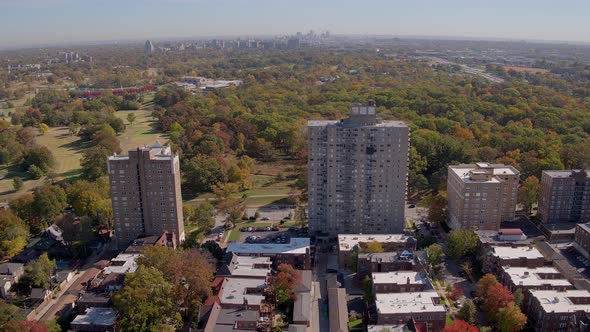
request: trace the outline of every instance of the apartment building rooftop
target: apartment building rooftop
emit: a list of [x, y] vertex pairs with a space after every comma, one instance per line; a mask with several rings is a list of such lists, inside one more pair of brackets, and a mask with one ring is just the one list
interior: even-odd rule
[[138, 254], [127, 254], [123, 253], [118, 255], [112, 259], [110, 265], [106, 267], [103, 271], [104, 274], [119, 273], [119, 274], [132, 273], [136, 271], [137, 267], [136, 259], [141, 256]]
[[398, 314], [434, 312], [446, 312], [445, 307], [441, 304], [437, 304], [439, 297], [438, 293], [434, 291], [428, 291], [424, 292], [389, 293], [376, 293], [376, 306], [379, 314]]
[[94, 307], [90, 307], [82, 314], [75, 317], [71, 324], [76, 326], [80, 326], [105, 327], [105, 328], [110, 327], [114, 325], [116, 320], [116, 311], [112, 308]]
[[238, 254], [305, 254], [310, 248], [310, 238], [291, 238], [289, 243], [283, 244], [263, 243], [265, 244], [257, 243], [232, 243], [228, 245], [227, 252], [230, 252]]
[[384, 331], [395, 332], [404, 332], [411, 331], [407, 324], [397, 324], [393, 325], [368, 325], [367, 328], [367, 332], [380, 332]]
[[511, 166], [500, 164], [492, 164], [481, 162], [480, 163], [453, 165], [449, 166], [449, 170], [450, 170], [466, 183], [501, 183], [499, 176], [506, 175], [511, 175], [511, 176], [520, 174], [520, 172]]
[[524, 246], [520, 247], [512, 247], [492, 246], [493, 251], [492, 255], [499, 258], [504, 259], [517, 259], [521, 258], [532, 259], [544, 258], [544, 257], [539, 250], [533, 247]]
[[538, 300], [545, 312], [568, 313], [579, 311], [590, 312], [590, 293], [586, 290], [569, 290], [565, 291], [545, 290], [530, 290], [530, 295]]
[[421, 273], [413, 271], [396, 271], [392, 272], [376, 272], [372, 273], [372, 280], [373, 284], [405, 284], [409, 283], [414, 284], [429, 284], [428, 279], [424, 278], [424, 277]]
[[540, 286], [544, 285], [559, 286], [573, 286], [567, 279], [560, 279], [544, 278], [543, 275], [560, 275], [560, 272], [556, 269], [552, 267], [540, 267], [536, 268], [516, 267], [505, 267], [502, 268], [516, 286]]
[[552, 178], [566, 178], [573, 177], [577, 174], [581, 174], [581, 172], [585, 172], [585, 177], [590, 177], [590, 170], [546, 170], [542, 171], [542, 173], [547, 175]]
[[381, 243], [399, 243], [408, 242], [415, 243], [416, 241], [413, 237], [402, 234], [339, 234], [338, 237], [339, 251], [349, 251], [354, 249], [360, 243], [366, 243], [375, 241]]
[[[341, 120], [308, 120], [308, 126], [318, 126], [322, 127], [324, 126], [335, 125], [347, 127], [351, 127], [356, 126], [356, 124], [346, 123]], [[402, 121], [383, 120], [371, 125], [377, 127], [408, 127], [406, 123]]]
[[247, 301], [248, 305], [259, 305], [264, 299], [263, 290], [267, 287], [266, 278], [233, 278], [225, 278], [222, 291], [219, 296], [220, 300], [222, 304], [235, 304], [242, 305]]
[[[128, 152], [136, 152], [134, 151], [143, 152], [152, 152], [153, 154], [152, 159], [161, 160], [171, 160], [175, 158], [175, 154], [172, 153], [170, 146], [164, 146], [158, 141], [156, 141], [153, 146], [144, 145], [143, 147], [139, 147], [135, 150], [131, 150]], [[107, 159], [110, 161], [113, 160], [129, 160], [129, 154], [119, 154], [115, 153]]]
[[590, 223], [580, 223], [575, 226], [582, 228], [584, 231], [589, 232], [590, 232]]
[[263, 277], [270, 275], [272, 263], [270, 257], [239, 256], [234, 254], [229, 264], [222, 266], [216, 275], [248, 276], [249, 277]]

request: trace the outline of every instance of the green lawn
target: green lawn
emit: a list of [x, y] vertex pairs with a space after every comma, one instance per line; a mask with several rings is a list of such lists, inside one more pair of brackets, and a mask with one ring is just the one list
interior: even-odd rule
[[[116, 112], [116, 116], [122, 119], [127, 126], [125, 133], [121, 134], [118, 138], [121, 144], [122, 150], [125, 152], [140, 146], [153, 144], [158, 139], [163, 145], [168, 140], [154, 128], [154, 122], [151, 117], [151, 110], [136, 110], [134, 111], [120, 111]], [[127, 120], [128, 113], [134, 113], [137, 119], [130, 125]]]
[[[80, 163], [81, 155], [87, 145], [80, 141], [79, 137], [70, 135], [67, 127], [50, 128], [46, 134], [36, 138], [38, 144], [45, 146], [51, 150], [56, 161], [56, 165], [54, 171], [58, 176], [57, 180], [76, 177], [80, 174]], [[139, 110], [135, 111], [121, 111], [116, 113], [117, 116], [122, 118], [127, 123], [126, 117], [129, 112], [134, 112], [137, 118], [132, 127], [128, 125], [126, 131], [118, 137], [121, 142], [121, 146], [124, 151], [146, 144], [152, 144], [159, 139], [164, 144], [166, 140], [163, 136], [152, 128], [151, 111], [147, 110]], [[44, 178], [37, 180], [28, 180], [28, 174], [17, 167], [12, 167], [2, 166], [0, 169], [0, 201], [7, 201], [28, 191], [32, 190], [45, 182]], [[14, 192], [12, 181], [17, 175], [25, 180], [23, 187], [19, 192]]]

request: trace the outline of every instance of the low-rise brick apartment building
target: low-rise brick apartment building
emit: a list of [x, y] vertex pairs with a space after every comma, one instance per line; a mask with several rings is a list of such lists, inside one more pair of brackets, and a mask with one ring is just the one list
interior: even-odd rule
[[534, 268], [520, 267], [504, 266], [503, 271], [500, 278], [500, 282], [510, 289], [510, 291], [514, 293], [517, 289], [521, 290], [524, 297], [523, 304], [526, 305], [529, 296], [530, 290], [548, 290], [563, 291], [575, 289], [574, 285], [564, 278], [560, 272], [553, 267], [546, 266]]
[[400, 253], [396, 252], [368, 253], [359, 253], [357, 261], [357, 280], [363, 280], [368, 275], [375, 272], [411, 271], [422, 271], [426, 265], [426, 255], [424, 251], [410, 252], [406, 250]]
[[366, 249], [368, 243], [375, 242], [380, 243], [383, 248], [384, 252], [395, 252], [402, 253], [405, 249], [412, 252], [415, 251], [417, 242], [413, 237], [402, 234], [340, 234], [338, 237], [338, 257], [339, 267], [342, 269], [348, 269], [352, 267], [352, 259], [353, 253], [360, 253]]
[[311, 246], [309, 238], [290, 238], [290, 242], [285, 244], [263, 243], [233, 243], [229, 244], [226, 250], [228, 254], [231, 253], [241, 256], [270, 257], [275, 268], [284, 263], [292, 265], [295, 269], [307, 270], [311, 270]]
[[480, 162], [475, 164], [465, 164], [449, 166], [448, 171], [447, 190], [448, 200], [449, 226], [455, 230], [461, 229], [482, 230], [499, 230], [501, 222], [514, 220], [517, 200], [517, 191], [520, 172], [511, 166], [499, 164], [492, 164]]
[[484, 253], [482, 267], [484, 273], [492, 273], [499, 277], [501, 276], [504, 266], [517, 267], [537, 268], [545, 266], [547, 264], [545, 258], [538, 249], [532, 246], [509, 247], [497, 246], [492, 246]]
[[397, 271], [391, 272], [372, 273], [373, 294], [382, 293], [394, 293], [417, 292], [421, 292], [428, 289], [432, 289], [432, 285], [425, 274], [424, 272], [406, 271]]
[[590, 222], [590, 176], [586, 170], [548, 170], [542, 172], [540, 193], [538, 204], [538, 215], [540, 216], [542, 223], [561, 223], [570, 222], [583, 223]]
[[441, 299], [436, 291], [396, 293], [376, 293], [375, 298], [376, 310], [377, 318], [375, 323], [379, 325], [391, 325], [398, 324], [402, 325], [411, 320], [418, 322], [426, 326], [427, 331], [441, 332], [444, 328], [447, 311], [441, 303]]
[[546, 331], [558, 332], [581, 331], [586, 331], [590, 328], [587, 324], [590, 313], [590, 293], [586, 290], [569, 290], [565, 291], [545, 290], [531, 290], [528, 302], [527, 316], [531, 323], [535, 331], [543, 332]]

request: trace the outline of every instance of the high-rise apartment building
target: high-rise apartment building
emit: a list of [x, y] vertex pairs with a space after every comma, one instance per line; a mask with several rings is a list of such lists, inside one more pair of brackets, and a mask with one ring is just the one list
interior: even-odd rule
[[543, 223], [553, 223], [572, 222], [585, 223], [590, 222], [590, 176], [587, 171], [581, 170], [551, 170], [542, 172], [540, 194], [538, 204], [538, 212]]
[[405, 207], [408, 167], [409, 128], [403, 121], [384, 121], [377, 117], [374, 102], [367, 105], [355, 104], [350, 105], [350, 117], [339, 121], [308, 121], [309, 140], [308, 167], [308, 214], [310, 231], [322, 233], [334, 236], [341, 233], [352, 234], [365, 233], [376, 234], [399, 233], [403, 231], [405, 219]]
[[501, 222], [514, 220], [517, 198], [517, 193], [520, 173], [514, 167], [500, 164], [477, 163], [471, 164], [452, 165], [448, 167], [447, 193], [448, 199], [449, 226], [455, 230], [461, 229], [482, 230], [499, 230]]
[[172, 232], [176, 238], [177, 243], [183, 242], [185, 236], [183, 223], [182, 200], [181, 196], [179, 158], [177, 154], [172, 154], [170, 147], [156, 142], [154, 146], [139, 148], [129, 151], [127, 155], [113, 155], [108, 158], [108, 168], [115, 227], [115, 235], [118, 243], [122, 245], [130, 243], [140, 236], [158, 236], [165, 232]]

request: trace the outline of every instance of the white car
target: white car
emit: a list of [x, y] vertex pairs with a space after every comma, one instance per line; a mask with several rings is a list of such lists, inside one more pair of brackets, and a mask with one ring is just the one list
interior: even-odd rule
[[270, 220], [270, 218], [266, 216], [264, 216], [260, 219], [266, 221]]

